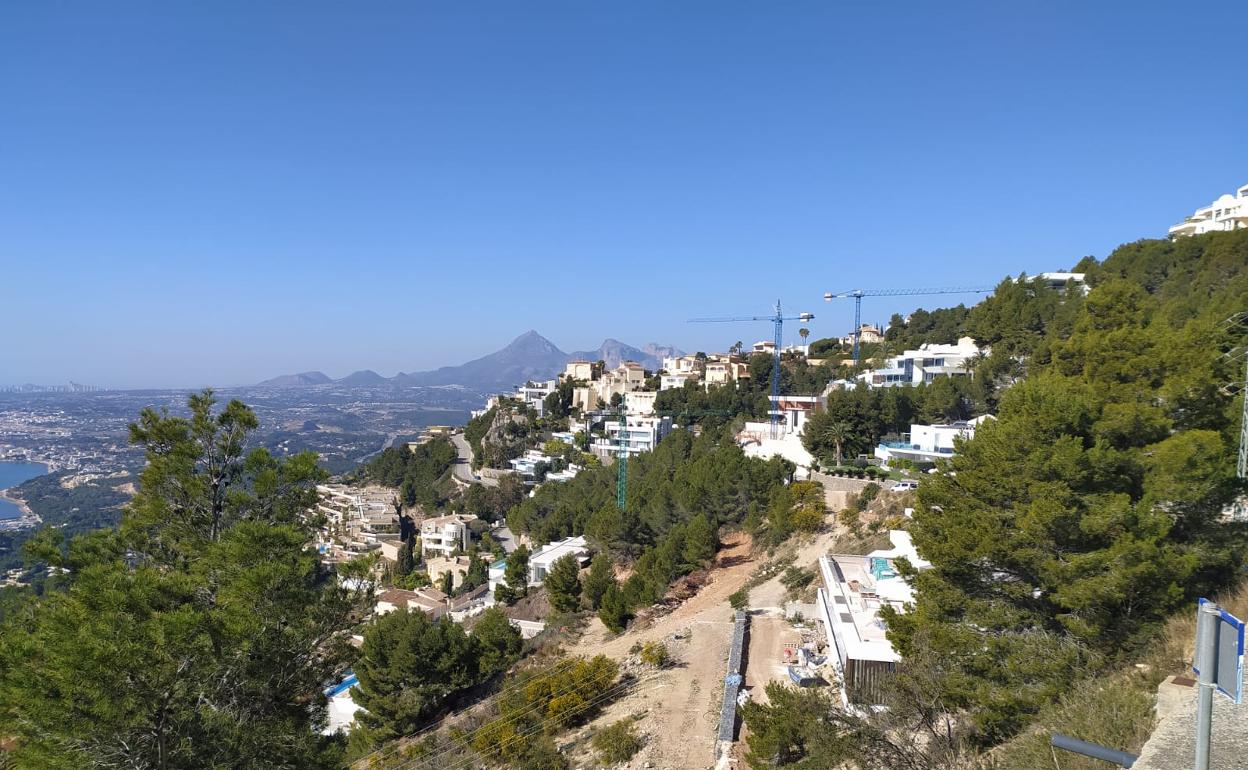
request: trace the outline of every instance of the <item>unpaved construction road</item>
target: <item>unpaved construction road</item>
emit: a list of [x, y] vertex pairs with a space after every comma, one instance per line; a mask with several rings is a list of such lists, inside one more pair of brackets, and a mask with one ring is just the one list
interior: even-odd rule
[[[635, 645], [653, 641], [665, 642], [672, 656], [674, 665], [661, 671], [649, 673], [629, 695], [604, 710], [591, 727], [603, 727], [625, 717], [645, 713], [636, 726], [646, 746], [629, 763], [631, 767], [678, 770], [710, 767], [714, 764], [715, 741], [734, 615], [727, 597], [744, 586], [759, 563], [751, 557], [752, 542], [748, 535], [734, 534], [725, 539], [709, 584], [666, 616], [656, 619], [649, 627], [614, 636], [594, 617], [584, 634], [567, 652], [576, 655], [605, 655], [621, 661]], [[778, 605], [783, 603], [784, 588], [776, 577], [751, 590], [751, 606], [763, 608], [757, 634], [752, 628], [746, 680], [756, 697], [767, 680], [785, 675], [782, 667], [777, 669], [779, 651], [787, 640], [799, 638], [780, 617]], [[807, 567], [825, 550], [832, 535], [824, 535], [798, 546], [796, 564]]]

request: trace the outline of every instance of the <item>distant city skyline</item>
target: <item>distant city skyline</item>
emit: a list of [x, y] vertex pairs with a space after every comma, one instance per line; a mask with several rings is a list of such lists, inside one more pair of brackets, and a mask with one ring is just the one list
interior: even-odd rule
[[[1248, 147], [1233, 139], [1248, 122], [1248, 90], [1218, 73], [1240, 73], [1248, 6], [1223, 7], [1215, 24], [1174, 4], [1127, 2], [858, 7], [812, 2], [773, 4], [641, 0], [624, 4], [562, 2], [449, 4], [9, 3], [0, 11], [0, 252], [0, 385], [81, 383], [107, 387], [226, 387], [314, 369], [336, 378], [364, 368], [390, 375], [464, 363], [533, 328], [564, 351], [596, 348], [608, 336], [639, 347], [651, 342], [707, 351], [769, 337], [768, 325], [687, 325], [693, 316], [766, 314], [778, 296], [787, 310], [813, 312], [812, 338], [844, 335], [853, 324], [853, 303], [822, 302], [823, 291], [996, 283], [1006, 275], [1068, 269], [1086, 254], [1103, 258], [1122, 242], [1158, 237], [1197, 208], [1248, 183]], [[892, 313], [977, 301], [970, 295], [864, 299], [863, 321], [885, 322]]]

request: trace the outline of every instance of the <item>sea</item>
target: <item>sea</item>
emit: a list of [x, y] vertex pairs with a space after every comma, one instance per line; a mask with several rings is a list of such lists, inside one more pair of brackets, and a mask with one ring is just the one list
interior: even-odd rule
[[[47, 467], [37, 463], [13, 462], [0, 462], [0, 489], [6, 489], [17, 486], [28, 480], [47, 473]], [[4, 499], [0, 499], [0, 520], [20, 517], [20, 511], [16, 504]]]

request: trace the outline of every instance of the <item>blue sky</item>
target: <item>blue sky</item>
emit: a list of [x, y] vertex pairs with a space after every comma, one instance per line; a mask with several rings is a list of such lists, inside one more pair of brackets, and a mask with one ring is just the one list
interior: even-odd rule
[[[606, 336], [707, 350], [766, 335], [768, 328], [687, 325], [691, 316], [765, 313], [778, 296], [790, 310], [812, 310], [814, 336], [844, 333], [853, 307], [822, 302], [824, 290], [992, 283], [1004, 275], [1068, 267], [1086, 253], [1103, 257], [1121, 242], [1164, 235], [1167, 225], [1248, 180], [1248, 90], [1242, 80], [1248, 5], [1233, 2], [1194, 15], [1184, 4], [1113, 3], [545, 2], [166, 2], [4, 3], [0, 11], [0, 383], [80, 381], [114, 386], [232, 384], [315, 367], [337, 377], [363, 367], [390, 374], [462, 362], [535, 327], [565, 350], [594, 347]], [[864, 301], [867, 321], [941, 299]]]

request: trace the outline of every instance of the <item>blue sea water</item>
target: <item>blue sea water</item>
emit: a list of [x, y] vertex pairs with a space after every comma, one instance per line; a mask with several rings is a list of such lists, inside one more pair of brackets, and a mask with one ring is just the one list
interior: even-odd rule
[[[0, 462], [0, 489], [5, 489], [16, 486], [28, 480], [47, 473], [47, 467], [41, 464], [18, 462]], [[6, 500], [0, 498], [0, 519], [18, 518], [20, 511], [16, 505]]]

